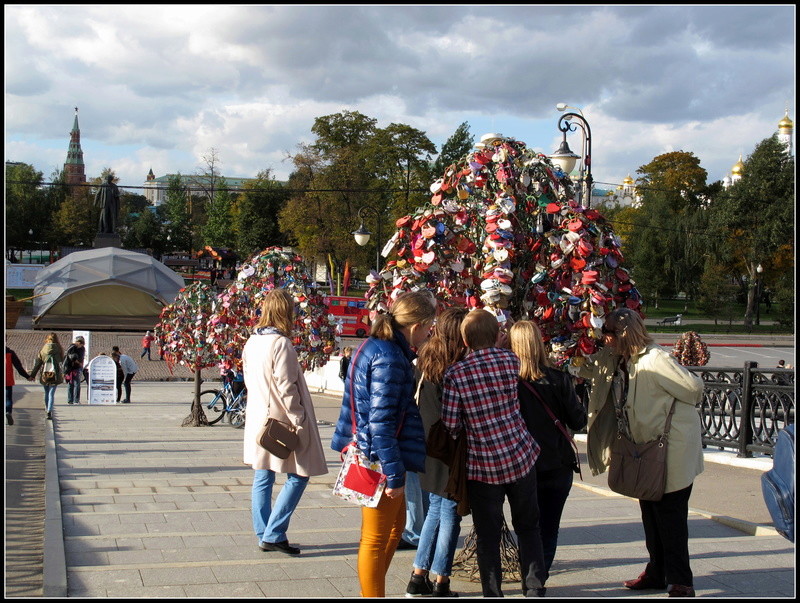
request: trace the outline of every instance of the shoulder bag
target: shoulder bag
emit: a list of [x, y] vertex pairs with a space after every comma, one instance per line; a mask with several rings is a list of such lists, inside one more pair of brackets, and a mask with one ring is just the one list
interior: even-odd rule
[[659, 501], [663, 496], [666, 487], [668, 437], [671, 426], [671, 422], [677, 400], [673, 400], [671, 408], [667, 417], [663, 433], [651, 441], [639, 444], [634, 442], [626, 435], [619, 431], [611, 447], [611, 461], [608, 479], [609, 488], [615, 492], [634, 498], [647, 501]]
[[[358, 447], [356, 441], [356, 434], [357, 428], [353, 380], [356, 360], [363, 347], [363, 342], [349, 364], [349, 386], [353, 440], [342, 451], [342, 465], [333, 488], [333, 494], [343, 500], [363, 506], [373, 508], [377, 506], [379, 502], [386, 485], [386, 477], [383, 473], [380, 462], [370, 460]], [[399, 435], [402, 425], [402, 419], [395, 434]]]
[[573, 466], [573, 471], [579, 474], [581, 481], [583, 481], [578, 448], [573, 438], [566, 429], [561, 421], [556, 417], [543, 398], [539, 393], [531, 384], [524, 380], [521, 380], [524, 384], [534, 395], [540, 402], [549, 416], [553, 421], [555, 425], [571, 445], [575, 454], [575, 460]]
[[56, 365], [52, 356], [49, 354], [43, 366], [42, 373], [42, 383], [46, 385], [56, 385], [58, 382], [58, 377]]
[[281, 459], [286, 459], [299, 446], [299, 438], [295, 426], [290, 423], [269, 417], [265, 425], [260, 432], [257, 440], [259, 445], [273, 455]]

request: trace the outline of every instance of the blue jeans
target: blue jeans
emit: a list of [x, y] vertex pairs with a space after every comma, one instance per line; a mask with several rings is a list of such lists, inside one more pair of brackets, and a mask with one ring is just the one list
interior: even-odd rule
[[67, 383], [68, 391], [68, 403], [79, 403], [80, 399], [81, 385], [81, 370], [73, 371], [72, 370], [71, 381]]
[[291, 517], [309, 481], [309, 477], [288, 473], [286, 481], [277, 498], [273, 508], [272, 503], [272, 491], [276, 475], [274, 471], [268, 470], [255, 470], [251, 496], [251, 508], [254, 531], [260, 542], [276, 543], [287, 540], [286, 534]]
[[503, 521], [503, 507], [506, 496], [508, 498], [514, 531], [517, 537], [523, 596], [532, 596], [544, 585], [547, 578], [539, 522], [539, 511], [537, 497], [537, 481], [536, 470], [532, 469], [528, 475], [516, 482], [504, 484], [491, 484], [474, 480], [466, 481], [476, 537], [476, 552], [483, 593], [483, 597], [502, 597], [502, 570], [500, 549]]
[[47, 412], [51, 412], [54, 404], [55, 393], [57, 385], [43, 385], [44, 391], [44, 400]]
[[414, 568], [428, 570], [438, 576], [450, 576], [455, 552], [460, 531], [461, 516], [456, 512], [458, 502], [430, 493], [429, 498], [429, 507], [422, 530], [416, 555], [414, 561]]
[[406, 508], [406, 521], [405, 528], [402, 535], [402, 539], [411, 544], [418, 545], [428, 509], [429, 500], [427, 493], [423, 493], [420, 483], [418, 474], [409, 470], [406, 474], [405, 492]]

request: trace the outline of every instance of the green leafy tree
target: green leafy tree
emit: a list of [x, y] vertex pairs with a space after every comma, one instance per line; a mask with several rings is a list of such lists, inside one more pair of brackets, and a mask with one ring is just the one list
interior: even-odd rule
[[756, 268], [761, 264], [763, 284], [777, 291], [786, 288], [794, 292], [794, 281], [780, 278], [787, 273], [793, 273], [793, 261], [786, 259], [794, 256], [794, 207], [795, 203], [794, 158], [786, 152], [785, 148], [774, 135], [760, 142], [744, 163], [744, 172], [740, 181], [718, 194], [711, 205], [711, 223], [713, 232], [717, 233], [715, 254], [728, 258], [727, 268], [737, 276], [742, 276], [746, 289], [747, 308], [744, 319], [746, 325], [752, 324], [757, 302], [756, 291], [759, 275]]
[[[440, 176], [448, 166], [454, 163], [466, 155], [473, 149], [474, 143], [474, 136], [470, 134], [468, 122], [462, 122], [454, 132], [443, 145], [439, 154], [433, 164], [433, 172], [431, 176]], [[428, 178], [429, 182], [433, 178]]]
[[207, 220], [202, 229], [202, 239], [204, 244], [214, 247], [232, 247], [234, 239], [232, 210], [233, 204], [233, 196], [227, 188], [227, 181], [221, 177], [218, 181], [218, 187], [215, 191], [213, 201], [207, 205]]
[[33, 237], [29, 232], [34, 225], [46, 227], [50, 223], [50, 219], [46, 211], [46, 194], [42, 188], [43, 174], [35, 169], [32, 165], [21, 163], [6, 163], [5, 214], [6, 249], [30, 249], [33, 242]]
[[192, 251], [192, 226], [187, 191], [183, 183], [180, 173], [169, 178], [164, 204], [164, 209], [166, 221], [166, 231], [169, 238], [164, 251]]
[[233, 231], [235, 238], [235, 248], [240, 256], [247, 257], [267, 247], [289, 245], [288, 237], [279, 228], [279, 215], [286, 202], [288, 195], [283, 184], [275, 179], [268, 168], [259, 172], [256, 179], [246, 182], [233, 207]]
[[630, 231], [626, 233], [626, 256], [632, 260], [632, 272], [636, 278], [637, 286], [646, 298], [653, 299], [657, 308], [657, 297], [682, 292], [694, 297], [698, 289], [707, 242], [705, 225], [708, 218], [702, 206], [708, 189], [706, 185], [707, 171], [700, 166], [700, 160], [690, 152], [678, 151], [660, 155], [638, 169], [637, 190], [642, 194], [642, 202]]

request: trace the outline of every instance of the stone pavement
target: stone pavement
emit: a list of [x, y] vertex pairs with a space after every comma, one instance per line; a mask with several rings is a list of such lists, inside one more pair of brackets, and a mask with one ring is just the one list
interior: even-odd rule
[[[64, 387], [57, 391], [54, 422], [44, 421], [41, 386], [30, 384], [16, 385], [15, 426], [6, 426], [6, 597], [47, 596], [92, 597], [280, 597], [351, 598], [359, 595], [356, 567], [360, 521], [360, 509], [332, 497], [331, 489], [339, 464], [339, 455], [328, 448], [341, 396], [313, 394], [330, 473], [312, 478], [290, 526], [289, 539], [303, 550], [298, 558], [258, 550], [252, 531], [249, 504], [252, 469], [241, 464], [242, 432], [224, 423], [205, 428], [182, 428], [194, 386], [187, 382], [134, 382], [132, 405], [66, 406]], [[794, 545], [773, 532], [760, 493], [760, 474], [770, 465], [756, 461], [756, 469], [709, 461], [696, 482], [690, 505], [690, 549], [698, 596], [787, 598], [795, 596]], [[639, 597], [621, 586], [622, 580], [637, 576], [646, 560], [638, 503], [608, 491], [604, 476], [592, 479], [584, 462], [584, 482], [576, 481], [564, 512], [559, 547], [548, 586], [548, 597]], [[387, 594], [402, 597], [412, 568], [414, 551], [397, 551], [387, 578]], [[480, 596], [480, 584], [454, 577], [452, 589], [464, 596]], [[40, 482], [41, 456], [47, 461], [45, 487], [38, 492], [31, 482]], [[504, 588], [506, 595], [521, 596], [519, 586], [509, 582]], [[471, 517], [464, 518], [459, 551], [471, 526]], [[43, 570], [37, 567], [36, 554], [43, 550]], [[39, 512], [39, 529], [30, 517]], [[664, 597], [665, 593], [648, 592], [648, 597]], [[43, 576], [36, 591], [36, 572]]]

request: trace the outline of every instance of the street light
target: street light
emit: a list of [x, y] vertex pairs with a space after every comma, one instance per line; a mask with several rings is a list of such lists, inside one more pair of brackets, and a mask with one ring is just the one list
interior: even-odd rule
[[381, 229], [381, 222], [382, 212], [370, 206], [363, 206], [358, 211], [358, 216], [361, 223], [359, 228], [351, 233], [354, 235], [355, 240], [359, 246], [365, 246], [369, 241], [372, 233], [365, 228], [363, 212], [368, 210], [374, 212], [377, 218], [376, 262], [376, 271], [380, 271], [380, 251]]
[[[563, 103], [558, 103], [556, 106], [557, 110], [564, 111], [569, 107], [575, 109], [578, 113], [570, 112], [566, 113], [559, 118], [558, 125], [558, 129], [563, 132], [564, 138], [561, 148], [553, 155], [557, 155], [564, 148], [568, 148], [566, 144], [566, 134], [570, 131], [576, 131], [576, 127], [580, 127], [582, 131], [582, 155], [583, 157], [580, 170], [580, 179], [581, 185], [579, 201], [588, 208], [591, 206], [591, 199], [593, 179], [591, 172], [591, 129], [581, 110]], [[584, 169], [587, 173], [584, 179]]]
[[756, 268], [757, 278], [756, 298], [757, 306], [755, 325], [760, 325], [760, 306], [762, 294], [762, 278], [763, 268], [760, 262]]
[[574, 168], [576, 163], [580, 156], [574, 153], [569, 147], [566, 138], [566, 131], [563, 135], [563, 140], [559, 148], [556, 152], [549, 156], [553, 163], [558, 166], [561, 170], [568, 175], [571, 173]]

